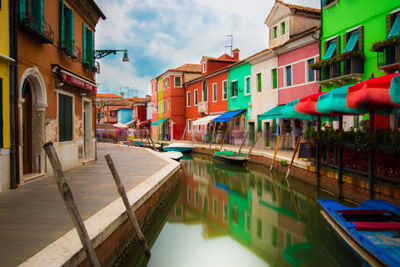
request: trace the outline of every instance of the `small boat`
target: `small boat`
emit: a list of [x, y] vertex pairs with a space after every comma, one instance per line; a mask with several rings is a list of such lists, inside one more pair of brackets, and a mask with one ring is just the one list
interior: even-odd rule
[[248, 161], [248, 159], [249, 159], [247, 154], [239, 154], [235, 152], [227, 150], [228, 151], [216, 151], [213, 156], [213, 157], [215, 160], [231, 164], [242, 164]]
[[157, 152], [164, 156], [177, 161], [180, 161], [181, 157], [182, 159], [183, 154], [181, 152], [173, 151], [170, 151], [166, 152]]
[[321, 213], [327, 222], [334, 231], [342, 240], [362, 261], [366, 266], [400, 266], [400, 208], [388, 202], [381, 200], [369, 200], [364, 202], [358, 207], [347, 207], [329, 199], [320, 199], [318, 202], [322, 208]]
[[171, 143], [167, 146], [164, 146], [162, 147], [163, 151], [176, 151], [184, 153], [189, 153], [193, 150], [194, 146], [188, 144], [182, 143]]

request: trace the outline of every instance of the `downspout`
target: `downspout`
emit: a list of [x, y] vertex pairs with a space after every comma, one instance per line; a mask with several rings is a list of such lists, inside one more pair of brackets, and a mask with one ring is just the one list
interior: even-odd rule
[[20, 182], [19, 163], [19, 132], [18, 127], [19, 123], [18, 116], [18, 109], [16, 108], [18, 104], [18, 88], [17, 47], [18, 16], [18, 1], [10, 1], [9, 16], [10, 44], [10, 57], [16, 60], [10, 64], [10, 125], [10, 137], [11, 141], [10, 156], [10, 189], [16, 189]]

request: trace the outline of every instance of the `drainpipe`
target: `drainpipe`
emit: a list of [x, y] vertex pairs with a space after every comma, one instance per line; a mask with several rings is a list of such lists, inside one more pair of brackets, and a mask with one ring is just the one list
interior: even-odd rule
[[10, 189], [16, 189], [20, 182], [19, 163], [19, 132], [18, 127], [19, 123], [18, 116], [18, 111], [17, 107], [18, 103], [18, 84], [17, 51], [17, 47], [18, 15], [18, 1], [10, 1], [9, 13], [10, 35], [10, 57], [16, 60], [10, 64], [10, 123], [11, 121], [10, 130], [11, 143], [10, 156]]

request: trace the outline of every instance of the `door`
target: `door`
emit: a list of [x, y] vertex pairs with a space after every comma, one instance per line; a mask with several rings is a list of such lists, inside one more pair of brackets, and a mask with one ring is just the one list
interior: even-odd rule
[[24, 100], [23, 106], [22, 119], [23, 123], [22, 127], [23, 135], [23, 174], [32, 173], [33, 168], [32, 167], [32, 129], [32, 98], [31, 89], [28, 83], [24, 83], [23, 96]]
[[254, 145], [255, 139], [255, 123], [253, 122], [249, 122], [250, 139], [252, 145], [253, 143]]

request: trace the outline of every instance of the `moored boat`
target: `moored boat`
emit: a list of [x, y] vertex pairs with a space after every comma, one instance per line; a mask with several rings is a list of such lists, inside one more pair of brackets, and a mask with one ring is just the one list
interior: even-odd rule
[[188, 144], [182, 143], [171, 143], [167, 146], [163, 146], [163, 151], [176, 151], [184, 153], [189, 153], [193, 150], [194, 146]]
[[183, 154], [181, 152], [173, 151], [170, 151], [166, 152], [157, 152], [164, 156], [177, 161], [180, 161], [181, 157], [182, 159]]
[[369, 200], [364, 202], [358, 207], [347, 207], [329, 199], [320, 199], [318, 201], [322, 209], [321, 212], [329, 225], [348, 247], [362, 260], [365, 265], [374, 266], [400, 266], [400, 208], [388, 202], [381, 200]]
[[213, 157], [215, 160], [231, 164], [242, 164], [248, 161], [248, 159], [249, 159], [247, 154], [239, 154], [235, 152], [227, 150], [228, 151], [216, 151], [213, 156]]

